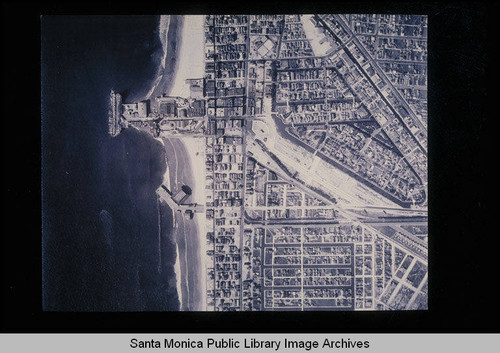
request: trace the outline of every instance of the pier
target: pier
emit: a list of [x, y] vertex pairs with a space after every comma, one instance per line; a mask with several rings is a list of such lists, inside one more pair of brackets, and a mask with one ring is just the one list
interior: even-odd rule
[[185, 204], [176, 202], [172, 193], [165, 185], [161, 185], [156, 191], [161, 200], [165, 201], [172, 210], [184, 213], [185, 214], [204, 213], [205, 211], [204, 206], [196, 203], [190, 204]]
[[120, 94], [116, 93], [112, 90], [110, 94], [110, 104], [108, 112], [108, 133], [113, 137], [117, 135], [121, 132], [121, 124], [120, 124], [122, 105], [122, 97]]

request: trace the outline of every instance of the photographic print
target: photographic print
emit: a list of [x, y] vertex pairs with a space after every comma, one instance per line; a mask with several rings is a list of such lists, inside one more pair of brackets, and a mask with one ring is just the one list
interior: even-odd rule
[[43, 308], [47, 311], [343, 311], [426, 310], [428, 299], [427, 16], [415, 14], [261, 14], [251, 15], [73, 16], [43, 16], [41, 20], [42, 38], [42, 138]]

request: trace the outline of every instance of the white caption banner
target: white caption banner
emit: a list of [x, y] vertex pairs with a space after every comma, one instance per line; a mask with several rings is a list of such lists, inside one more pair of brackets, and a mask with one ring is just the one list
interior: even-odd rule
[[467, 352], [496, 353], [500, 344], [500, 334], [0, 334], [0, 351], [5, 352], [32, 352], [71, 353], [126, 352], [222, 352], [243, 352], [247, 353], [260, 352], [375, 352], [379, 353], [402, 352], [406, 353], [439, 352]]

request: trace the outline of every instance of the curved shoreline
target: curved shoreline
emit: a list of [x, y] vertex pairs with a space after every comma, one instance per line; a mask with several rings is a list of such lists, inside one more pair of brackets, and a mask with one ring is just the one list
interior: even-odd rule
[[[161, 16], [159, 23], [159, 34], [164, 47], [164, 56], [158, 70], [158, 75], [146, 99], [150, 99], [152, 104], [155, 97], [165, 94], [172, 96], [189, 96], [189, 87], [185, 82], [185, 78], [195, 78], [203, 76], [203, 45], [193, 45], [185, 46], [183, 40], [189, 39], [189, 43], [198, 41], [203, 44], [204, 37], [202, 17], [171, 15], [173, 16]], [[205, 230], [204, 214], [196, 214], [191, 221], [185, 221], [184, 216], [172, 210], [174, 221], [174, 235], [176, 239], [176, 249], [177, 257], [175, 265], [177, 288], [180, 305], [180, 310], [199, 311], [206, 310], [205, 300], [206, 272], [203, 259], [205, 249], [204, 242]], [[174, 192], [180, 189], [183, 184], [191, 186], [193, 193], [187, 202], [192, 203], [205, 204], [203, 173], [196, 173], [199, 165], [203, 166], [204, 141], [181, 138], [157, 138], [163, 144], [167, 158], [171, 164], [173, 160], [176, 165], [168, 165], [163, 180], [169, 180], [169, 187]], [[168, 21], [168, 32], [165, 28]]]
[[170, 16], [166, 15], [161, 15], [159, 21], [158, 28], [160, 40], [162, 44], [163, 48], [163, 54], [162, 59], [160, 65], [157, 70], [156, 74], [156, 78], [151, 88], [146, 95], [145, 99], [150, 99], [154, 92], [157, 88], [163, 76], [163, 72], [165, 68], [166, 64], [168, 50], [168, 46], [166, 47], [167, 42], [168, 44], [168, 37], [170, 22]]
[[[174, 219], [174, 233], [177, 247], [176, 274], [177, 285], [181, 304], [181, 310], [196, 311], [203, 310], [203, 288], [205, 271], [200, 251], [203, 249], [201, 239], [203, 232], [203, 225], [204, 214], [195, 214], [193, 219], [187, 220], [183, 214], [173, 211]], [[168, 160], [172, 164], [165, 178], [169, 178], [171, 190], [175, 193], [184, 185], [190, 186], [193, 192], [186, 202], [191, 203], [200, 203], [200, 196], [204, 198], [204, 185], [199, 183], [199, 179], [194, 172], [194, 167], [197, 163], [194, 151], [190, 145], [178, 138], [167, 138], [163, 137], [162, 140]]]
[[[136, 98], [137, 101], [150, 99], [150, 105], [155, 106], [155, 98], [162, 95], [189, 97], [190, 93], [189, 85], [184, 81], [188, 78], [201, 78], [204, 74], [204, 38], [203, 15], [161, 15], [158, 24], [158, 34], [163, 47], [163, 55], [158, 67], [156, 78], [151, 81], [151, 87], [142, 98]], [[180, 311], [206, 311], [206, 277], [205, 254], [206, 250], [205, 237], [205, 213], [195, 214], [193, 219], [188, 221], [180, 214], [171, 209], [167, 206], [172, 216], [172, 236], [175, 241], [176, 260], [174, 267]], [[166, 160], [166, 168], [163, 178], [163, 182], [167, 182], [170, 190], [174, 193], [181, 189], [182, 185], [189, 185], [192, 189], [194, 194], [185, 202], [205, 205], [205, 182], [204, 173], [198, 173], [199, 167], [204, 168], [204, 153], [205, 143], [204, 139], [158, 137], [154, 139], [163, 144]]]
[[165, 93], [169, 94], [175, 83], [175, 77], [179, 60], [179, 48], [182, 44], [182, 29], [184, 21], [183, 16], [177, 15], [162, 15], [158, 24], [160, 40], [162, 42], [164, 53], [162, 61], [158, 69], [158, 73], [151, 90], [148, 93], [144, 99], [151, 99], [153, 104], [154, 98]]

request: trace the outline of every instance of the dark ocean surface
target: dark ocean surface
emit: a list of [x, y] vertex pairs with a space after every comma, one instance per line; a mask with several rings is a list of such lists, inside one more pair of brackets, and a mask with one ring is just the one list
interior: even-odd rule
[[124, 93], [127, 101], [143, 97], [152, 85], [163, 53], [157, 30], [159, 18], [155, 16], [109, 16], [88, 17], [48, 16], [42, 18], [42, 209], [43, 308], [50, 311], [142, 311], [179, 310], [179, 304], [174, 271], [175, 247], [171, 234], [172, 213], [158, 202], [155, 191], [160, 184], [166, 167], [164, 150], [161, 143], [144, 133], [129, 128], [113, 139], [107, 133], [107, 114], [110, 89]]

